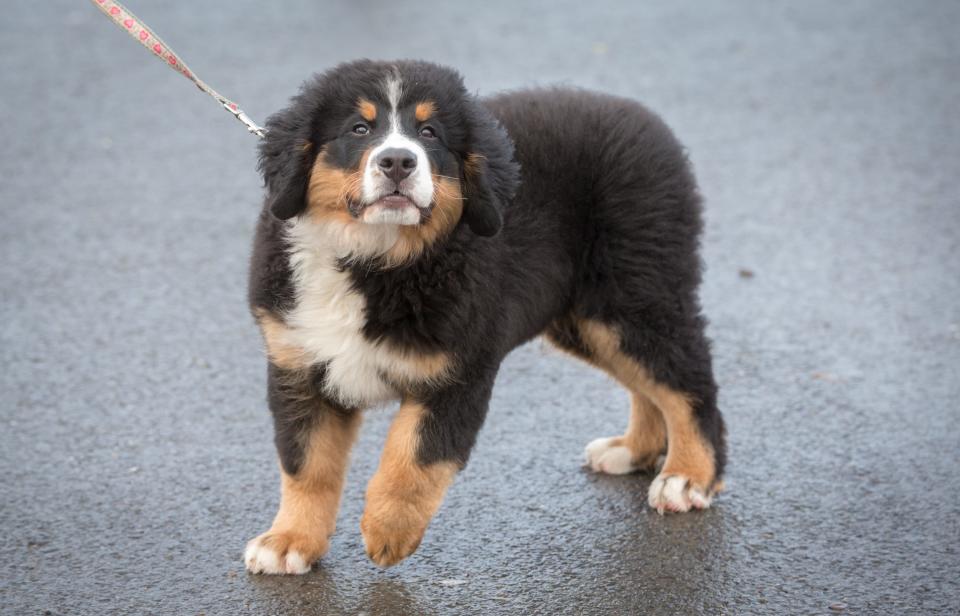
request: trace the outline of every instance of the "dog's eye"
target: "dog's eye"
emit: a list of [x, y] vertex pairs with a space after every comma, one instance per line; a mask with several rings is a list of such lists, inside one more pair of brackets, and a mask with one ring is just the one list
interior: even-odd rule
[[432, 139], [436, 137], [435, 132], [433, 128], [428, 126], [424, 126], [426, 127], [421, 128], [419, 132], [420, 136], [427, 139]]
[[368, 134], [370, 130], [369, 126], [363, 123], [358, 123], [352, 127], [352, 133], [359, 135], [364, 135]]

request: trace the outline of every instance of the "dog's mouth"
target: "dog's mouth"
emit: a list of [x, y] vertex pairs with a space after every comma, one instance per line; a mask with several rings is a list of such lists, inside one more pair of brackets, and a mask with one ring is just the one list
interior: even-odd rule
[[362, 222], [368, 224], [418, 225], [428, 213], [428, 209], [418, 207], [411, 198], [397, 191], [382, 196], [370, 203], [350, 203], [351, 214]]
[[401, 194], [398, 190], [393, 193], [382, 197], [369, 206], [381, 206], [390, 209], [402, 209], [408, 207], [416, 207], [416, 205], [408, 196]]

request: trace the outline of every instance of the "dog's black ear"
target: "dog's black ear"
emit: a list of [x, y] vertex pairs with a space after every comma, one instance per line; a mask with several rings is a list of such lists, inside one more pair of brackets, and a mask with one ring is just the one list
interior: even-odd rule
[[305, 208], [311, 167], [316, 156], [317, 146], [310, 140], [315, 118], [322, 113], [320, 94], [321, 79], [316, 78], [311, 82], [306, 83], [299, 94], [292, 99], [289, 107], [269, 117], [266, 124], [267, 133], [259, 148], [259, 168], [263, 176], [266, 188], [266, 207], [277, 218], [285, 220], [300, 214]]
[[468, 150], [463, 160], [462, 170], [465, 202], [464, 209], [464, 219], [475, 234], [482, 236], [492, 236], [497, 234], [503, 223], [503, 211], [515, 194], [520, 182], [520, 171], [518, 163], [514, 161], [514, 145], [505, 130], [488, 110], [474, 97], [468, 105]]
[[310, 166], [312, 145], [308, 140], [294, 145], [290, 154], [275, 175], [266, 180], [267, 186], [267, 206], [272, 214], [278, 219], [285, 220], [298, 215], [305, 209]]

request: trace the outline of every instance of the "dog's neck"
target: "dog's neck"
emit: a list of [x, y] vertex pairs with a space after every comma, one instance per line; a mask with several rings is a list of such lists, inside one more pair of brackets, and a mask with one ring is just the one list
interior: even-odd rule
[[326, 257], [336, 263], [372, 260], [386, 255], [397, 242], [400, 236], [400, 226], [395, 224], [365, 224], [361, 223], [345, 224], [338, 221], [315, 222], [307, 216], [300, 216], [286, 223], [285, 235], [290, 247], [290, 253], [303, 252], [309, 253], [316, 257]]

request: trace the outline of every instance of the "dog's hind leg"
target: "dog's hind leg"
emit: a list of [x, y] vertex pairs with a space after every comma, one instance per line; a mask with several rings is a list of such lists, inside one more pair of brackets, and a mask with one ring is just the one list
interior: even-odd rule
[[586, 463], [592, 470], [609, 474], [627, 474], [635, 471], [652, 470], [666, 452], [667, 446], [666, 428], [660, 411], [631, 378], [623, 379], [610, 362], [593, 350], [581, 336], [578, 319], [570, 317], [556, 320], [545, 332], [546, 339], [574, 356], [600, 368], [619, 381], [630, 392], [631, 408], [627, 429], [624, 435], [598, 438], [588, 444], [585, 451]]
[[725, 459], [723, 422], [716, 406], [716, 387], [713, 381], [705, 338], [695, 333], [703, 326], [699, 321], [680, 338], [688, 341], [689, 349], [680, 344], [677, 337], [655, 339], [651, 330], [591, 319], [570, 317], [551, 327], [548, 336], [570, 350], [611, 374], [632, 392], [633, 404], [627, 432], [623, 436], [595, 440], [587, 446], [586, 455], [590, 466], [596, 471], [617, 474], [650, 467], [666, 443], [666, 458], [649, 491], [649, 504], [659, 511], [681, 512], [709, 507], [714, 494], [723, 486], [720, 480]]
[[591, 441], [584, 453], [587, 465], [595, 471], [612, 475], [622, 475], [636, 471], [652, 470], [667, 450], [667, 432], [660, 411], [635, 383], [631, 375], [624, 375], [616, 370], [614, 365], [604, 356], [596, 352], [591, 344], [584, 339], [579, 328], [583, 321], [572, 316], [556, 319], [544, 333], [546, 339], [562, 350], [599, 368], [618, 381], [626, 388], [630, 395], [630, 416], [625, 433], [621, 436], [602, 437]]
[[626, 432], [621, 436], [596, 438], [587, 445], [585, 451], [585, 461], [592, 470], [609, 474], [626, 474], [636, 471], [653, 470], [666, 452], [667, 444], [666, 429], [659, 409], [642, 393], [634, 391], [631, 395], [631, 411]]

